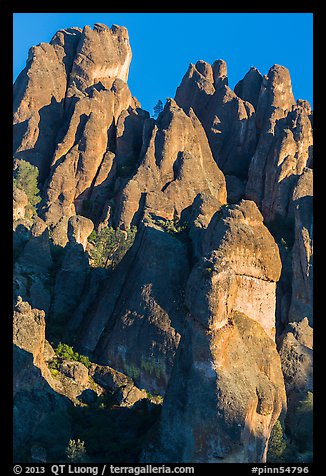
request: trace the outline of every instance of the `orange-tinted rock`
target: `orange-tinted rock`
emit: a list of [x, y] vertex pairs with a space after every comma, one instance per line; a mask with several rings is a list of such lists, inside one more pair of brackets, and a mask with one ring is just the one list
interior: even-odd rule
[[192, 205], [194, 199], [199, 192], [207, 193], [215, 197], [223, 204], [226, 200], [226, 190], [224, 177], [214, 161], [203, 129], [194, 113], [190, 110], [188, 115], [180, 108], [176, 104], [173, 100], [169, 100], [166, 105], [151, 133], [148, 145], [137, 171], [122, 191], [115, 218], [117, 225], [129, 226], [141, 206], [141, 200], [146, 194], [160, 192], [165, 197], [162, 202], [159, 198], [161, 205], [166, 202], [165, 207], [168, 213], [180, 217], [183, 211]]
[[77, 28], [72, 28], [65, 30], [60, 30], [54, 37], [51, 43], [43, 43], [30, 49], [25, 69], [20, 74], [16, 80], [14, 86], [14, 156], [28, 161], [37, 166], [40, 172], [40, 177], [42, 181], [48, 176], [51, 159], [55, 146], [56, 135], [64, 117], [64, 103], [72, 58], [81, 34], [81, 30]]
[[[266, 334], [259, 324], [241, 313], [230, 313], [226, 325], [215, 327], [214, 319], [207, 328], [197, 318], [196, 310], [191, 310], [187, 325], [179, 347], [174, 368], [165, 398], [159, 426], [155, 429], [155, 437], [147, 446], [143, 453], [142, 461], [149, 462], [197, 463], [260, 462], [266, 461], [267, 445], [271, 430], [281, 412], [286, 409], [286, 398], [279, 356], [274, 343]], [[202, 292], [200, 288], [197, 292], [200, 296]]]
[[178, 105], [182, 107], [186, 112], [192, 108], [205, 130], [213, 156], [223, 173], [246, 178], [250, 161], [256, 146], [256, 132], [254, 106], [238, 97], [227, 85], [227, 74], [226, 63], [222, 60], [216, 60], [212, 66], [206, 63], [203, 69], [203, 61], [197, 62], [195, 66], [191, 64], [180, 85], [177, 90], [175, 98]]
[[289, 72], [286, 68], [276, 65], [269, 70], [268, 78], [264, 78], [258, 101], [257, 112], [257, 124], [260, 131], [260, 136], [257, 148], [251, 160], [246, 191], [246, 197], [255, 201], [261, 210], [267, 223], [274, 220], [279, 216], [286, 218], [290, 204], [292, 192], [297, 179], [312, 156], [312, 128], [309, 115], [310, 110], [307, 104], [302, 105], [299, 100], [296, 106], [293, 96]]

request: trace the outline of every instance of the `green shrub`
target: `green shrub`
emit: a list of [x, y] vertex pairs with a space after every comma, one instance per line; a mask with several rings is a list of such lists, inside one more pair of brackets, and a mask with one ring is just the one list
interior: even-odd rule
[[66, 454], [68, 461], [76, 463], [81, 463], [86, 461], [86, 452], [85, 443], [79, 439], [75, 440], [70, 440], [69, 443], [68, 447], [66, 449]]
[[280, 462], [284, 461], [284, 455], [287, 446], [285, 438], [284, 438], [282, 426], [279, 420], [277, 420], [271, 432], [269, 443], [267, 458], [267, 462]]
[[88, 357], [80, 354], [74, 351], [73, 347], [66, 344], [60, 342], [57, 347], [55, 351], [57, 357], [49, 363], [49, 367], [56, 370], [59, 370], [61, 361], [64, 360], [76, 361], [80, 362], [88, 368], [92, 365]]
[[94, 267], [115, 268], [125, 255], [134, 242], [137, 231], [137, 227], [131, 227], [131, 229], [127, 231], [127, 236], [121, 229], [113, 229], [111, 226], [103, 229], [98, 233], [92, 232], [88, 239], [89, 243], [92, 245], [89, 249], [89, 253], [91, 258], [91, 262]]
[[29, 206], [27, 208], [31, 215], [36, 214], [36, 210], [35, 206], [42, 200], [39, 195], [38, 182], [38, 169], [34, 166], [27, 162], [23, 160], [15, 160], [14, 164], [13, 179], [13, 186], [19, 189], [24, 191], [29, 201]]
[[146, 392], [146, 398], [153, 401], [158, 404], [163, 404], [164, 399], [163, 396], [159, 395], [153, 395], [148, 391], [145, 389], [141, 389]]
[[164, 220], [158, 219], [153, 222], [162, 228], [168, 233], [173, 236], [180, 234], [187, 231], [190, 225], [186, 222], [182, 223], [179, 219], [175, 218], [176, 219], [168, 220]]

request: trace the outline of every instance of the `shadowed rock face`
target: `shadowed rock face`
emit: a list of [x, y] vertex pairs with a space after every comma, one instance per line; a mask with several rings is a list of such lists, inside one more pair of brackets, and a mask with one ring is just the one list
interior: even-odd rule
[[109, 283], [97, 308], [83, 330], [82, 344], [87, 349], [94, 352], [94, 356], [102, 363], [110, 366], [133, 377], [139, 388], [146, 388], [153, 393], [164, 394], [173, 364], [175, 352], [179, 343], [184, 321], [183, 294], [186, 279], [189, 273], [186, 248], [180, 241], [159, 229], [145, 225], [139, 232], [135, 243], [128, 256]]
[[14, 155], [18, 158], [30, 161], [39, 168], [41, 181], [48, 176], [51, 159], [55, 146], [56, 135], [64, 117], [64, 106], [69, 72], [78, 42], [81, 36], [81, 30], [77, 28], [65, 29], [57, 33], [49, 44], [43, 43], [30, 49], [25, 69], [20, 74], [15, 82], [13, 91], [14, 101], [13, 105], [14, 111]]
[[[308, 318], [306, 317], [299, 322], [290, 322], [278, 340], [278, 346], [282, 367], [287, 397], [288, 407], [285, 422], [288, 433], [294, 441], [300, 440], [300, 436], [308, 430], [309, 420], [302, 421], [302, 414], [300, 414], [300, 404], [309, 398], [309, 394], [313, 396], [313, 330], [309, 323]], [[310, 410], [310, 419], [312, 419], [312, 407]], [[312, 439], [312, 435], [308, 435], [308, 441]], [[302, 446], [302, 437], [300, 442]]]
[[[275, 322], [275, 298], [276, 282], [280, 276], [281, 264], [276, 244], [263, 224], [261, 215], [253, 202], [243, 201], [238, 205], [229, 208], [223, 207], [213, 218], [205, 233], [203, 250], [206, 254], [192, 270], [186, 287], [186, 304], [188, 311], [184, 332], [177, 353], [173, 370], [167, 389], [156, 441], [149, 443], [143, 454], [144, 461], [203, 462], [241, 462], [265, 461], [270, 430], [286, 405], [286, 398], [279, 356], [274, 342]], [[244, 312], [250, 314], [251, 318], [247, 317]]]
[[237, 83], [234, 89], [234, 91], [239, 97], [245, 101], [247, 101], [253, 105], [256, 111], [257, 107], [258, 101], [262, 84], [263, 78], [259, 71], [256, 68], [252, 67], [244, 77], [244, 78]]
[[258, 101], [256, 118], [257, 126], [260, 131], [260, 138], [250, 164], [246, 194], [247, 198], [254, 200], [262, 211], [266, 221], [270, 222], [279, 216], [286, 218], [291, 211], [289, 211], [292, 193], [298, 177], [303, 171], [312, 154], [312, 128], [310, 120], [310, 106], [299, 101], [296, 105], [293, 97], [289, 72], [286, 68], [276, 65], [270, 69], [267, 77], [263, 81]]
[[250, 161], [256, 146], [256, 136], [255, 113], [253, 105], [243, 100], [227, 86], [227, 78], [226, 63], [219, 59], [212, 66], [202, 61], [197, 62], [196, 65], [191, 64], [180, 85], [177, 90], [175, 98], [178, 105], [186, 111], [191, 107], [204, 127], [214, 158], [224, 174], [233, 175], [246, 178]]
[[[128, 33], [124, 27], [96, 24], [92, 27], [60, 29], [49, 42], [31, 48], [26, 65], [14, 84], [14, 158], [26, 160], [38, 167], [41, 201], [33, 218], [28, 189], [14, 188], [14, 310], [16, 447], [24, 447], [30, 455], [29, 441], [36, 441], [47, 411], [56, 420], [56, 409], [66, 416], [72, 404], [90, 409], [102, 398], [110, 396], [116, 407], [132, 407], [151, 393], [164, 400], [161, 417], [146, 436], [155, 419], [148, 406], [138, 436], [138, 457], [143, 446], [142, 460], [148, 462], [265, 462], [271, 429], [278, 418], [285, 422], [286, 433], [295, 439], [300, 421], [298, 406], [312, 393], [312, 159], [312, 112], [307, 101], [294, 99], [289, 71], [284, 66], [274, 65], [265, 76], [252, 67], [232, 90], [228, 85], [226, 61], [217, 60], [211, 65], [202, 60], [190, 65], [173, 99], [169, 99], [156, 120], [140, 107], [127, 85], [131, 54]], [[132, 226], [138, 227], [135, 240], [115, 269], [107, 255], [105, 268], [94, 268], [94, 239], [111, 226], [126, 240]], [[57, 359], [54, 348], [59, 338], [92, 360], [88, 366], [77, 360]], [[75, 436], [68, 417], [60, 445]], [[120, 423], [142, 412], [138, 405], [122, 414]]]
[[292, 267], [292, 296], [291, 305], [289, 311], [289, 322], [300, 322], [303, 318], [307, 318], [312, 327], [313, 323], [313, 225], [313, 170], [306, 168], [300, 177], [293, 194], [293, 200], [295, 223], [295, 240], [293, 248]]

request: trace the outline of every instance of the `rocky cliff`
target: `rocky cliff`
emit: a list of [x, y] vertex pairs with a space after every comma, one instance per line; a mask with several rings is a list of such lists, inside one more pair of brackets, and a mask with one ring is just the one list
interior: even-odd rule
[[[276, 456], [267, 451], [274, 426], [282, 424], [285, 450], [279, 461], [311, 461], [311, 435], [308, 429], [304, 439], [298, 430], [302, 418], [309, 422], [312, 390], [312, 260], [313, 256], [312, 215], [312, 111], [307, 101], [294, 99], [289, 71], [283, 66], [273, 65], [265, 76], [254, 67], [231, 89], [228, 84], [227, 64], [219, 58], [211, 65], [201, 60], [189, 66], [173, 99], [168, 97], [163, 110], [155, 120], [131, 94], [127, 82], [132, 53], [126, 28], [96, 24], [92, 27], [59, 30], [50, 41], [31, 48], [25, 67], [14, 84], [14, 237], [15, 451], [17, 461], [65, 461], [69, 440], [83, 439], [89, 461], [118, 460], [122, 456], [130, 462], [263, 462]], [[60, 420], [60, 428], [48, 435], [52, 419]], [[114, 443], [107, 432], [113, 427], [118, 436]], [[103, 443], [94, 443], [95, 434], [103, 434]]]

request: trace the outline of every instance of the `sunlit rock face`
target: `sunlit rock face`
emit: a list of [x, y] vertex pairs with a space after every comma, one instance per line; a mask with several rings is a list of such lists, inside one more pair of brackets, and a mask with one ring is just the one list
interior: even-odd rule
[[[132, 53], [126, 28], [96, 23], [93, 27], [69, 28], [57, 32], [50, 42], [31, 47], [26, 65], [14, 84], [14, 154], [16, 174], [20, 159], [37, 166], [40, 202], [35, 205], [35, 185], [31, 177], [15, 181], [13, 198], [14, 238], [15, 450], [31, 461], [37, 452], [63, 462], [68, 441], [75, 438], [75, 417], [85, 434], [86, 448], [92, 448], [92, 440], [79, 415], [85, 411], [87, 424], [107, 443], [102, 459], [120, 459], [116, 441], [109, 445], [112, 433], [123, 443], [127, 462], [250, 462], [265, 463], [272, 428], [279, 418], [288, 437], [297, 439], [301, 404], [312, 396], [313, 181], [312, 112], [308, 101], [294, 99], [289, 70], [275, 63], [264, 76], [253, 66], [232, 90], [229, 85], [226, 61], [219, 59], [212, 64], [200, 60], [189, 66], [173, 98], [168, 98], [157, 119], [142, 108], [127, 84]], [[66, 421], [51, 443], [46, 437], [46, 421]], [[57, 355], [60, 341], [68, 346], [63, 357]]]

